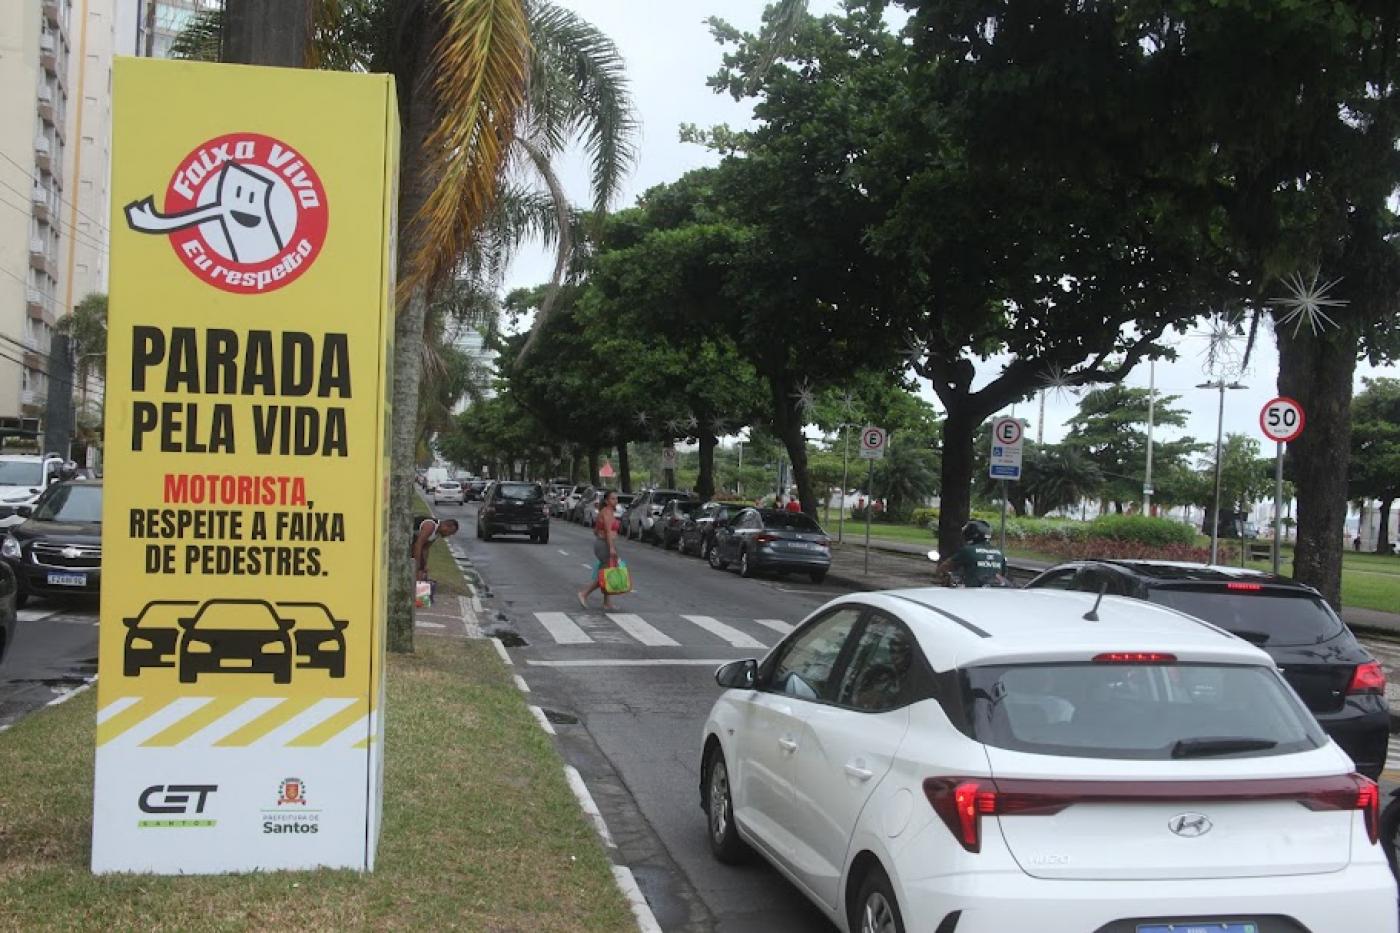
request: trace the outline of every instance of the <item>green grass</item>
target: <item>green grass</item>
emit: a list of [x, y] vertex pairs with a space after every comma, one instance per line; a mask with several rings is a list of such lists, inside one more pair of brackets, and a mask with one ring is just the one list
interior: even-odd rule
[[389, 657], [384, 825], [375, 873], [324, 870], [196, 877], [94, 876], [89, 872], [94, 728], [94, 692], [34, 714], [0, 737], [0, 773], [6, 777], [0, 798], [0, 930], [188, 931], [301, 930], [634, 931], [636, 925], [614, 883], [606, 855], [566, 784], [556, 751], [530, 715], [508, 674], [486, 641], [465, 642], [418, 634], [416, 655]]

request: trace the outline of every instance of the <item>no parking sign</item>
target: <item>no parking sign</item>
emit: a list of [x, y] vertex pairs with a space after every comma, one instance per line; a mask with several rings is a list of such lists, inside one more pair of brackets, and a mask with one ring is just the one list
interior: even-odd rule
[[1021, 479], [1022, 469], [1024, 433], [1022, 423], [1017, 419], [1009, 417], [995, 419], [992, 429], [992, 438], [989, 474], [991, 478], [1010, 481], [1017, 481]]
[[870, 460], [882, 460], [887, 443], [887, 434], [884, 429], [874, 426], [867, 426], [862, 429], [860, 437], [860, 458]]

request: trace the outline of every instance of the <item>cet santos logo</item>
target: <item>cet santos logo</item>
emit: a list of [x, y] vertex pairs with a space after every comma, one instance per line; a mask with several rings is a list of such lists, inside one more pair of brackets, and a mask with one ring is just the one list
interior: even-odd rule
[[233, 133], [213, 139], [195, 148], [176, 168], [165, 193], [163, 209], [158, 209], [153, 195], [128, 204], [124, 210], [129, 227], [138, 232], [168, 236], [177, 255], [192, 273], [212, 286], [240, 295], [270, 292], [295, 281], [320, 255], [328, 228], [328, 208], [324, 185], [308, 161], [295, 149], [281, 140], [255, 133]]

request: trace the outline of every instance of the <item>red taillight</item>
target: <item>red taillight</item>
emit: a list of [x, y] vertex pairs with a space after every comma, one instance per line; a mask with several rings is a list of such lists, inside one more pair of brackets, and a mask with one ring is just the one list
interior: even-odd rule
[[1380, 820], [1379, 789], [1377, 783], [1360, 775], [1355, 775], [1359, 783], [1356, 798], [1356, 808], [1362, 810], [1369, 839], [1372, 844], [1377, 844], [1379, 839], [1379, 824]]
[[930, 804], [965, 850], [974, 853], [981, 852], [981, 816], [997, 813], [997, 793], [995, 787], [989, 780], [962, 778], [929, 778], [924, 781], [923, 787]]
[[814, 543], [822, 547], [829, 547], [831, 541], [827, 538], [824, 537], [822, 538], [815, 539]]
[[1366, 694], [1385, 694], [1386, 678], [1383, 668], [1378, 661], [1372, 661], [1356, 667], [1347, 690], [1347, 695]]
[[1174, 663], [1178, 660], [1174, 654], [1158, 652], [1108, 652], [1094, 656], [1093, 661], [1097, 663], [1148, 664], [1165, 664]]
[[755, 536], [755, 542], [761, 544], [774, 542], [778, 540], [778, 535], [763, 533]]
[[1227, 590], [1240, 591], [1247, 591], [1254, 592], [1262, 590], [1262, 585], [1257, 583], [1231, 582], [1227, 584]]

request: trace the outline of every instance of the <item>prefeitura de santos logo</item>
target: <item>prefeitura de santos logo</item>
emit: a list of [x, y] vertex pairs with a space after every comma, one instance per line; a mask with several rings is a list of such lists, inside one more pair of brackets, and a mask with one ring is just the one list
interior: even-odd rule
[[328, 227], [328, 209], [325, 188], [312, 166], [296, 149], [278, 139], [255, 133], [232, 133], [201, 144], [178, 164], [165, 192], [163, 209], [157, 209], [154, 196], [147, 196], [124, 207], [128, 225], [138, 232], [168, 235], [177, 255], [190, 271], [206, 283], [235, 294], [267, 293], [295, 281], [320, 255]]

